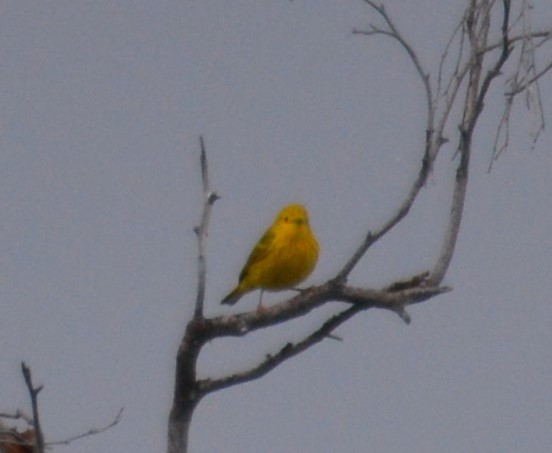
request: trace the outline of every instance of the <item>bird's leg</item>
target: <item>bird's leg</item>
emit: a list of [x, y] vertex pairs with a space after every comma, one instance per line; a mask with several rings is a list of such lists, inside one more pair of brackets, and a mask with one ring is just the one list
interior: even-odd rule
[[265, 290], [261, 289], [260, 294], [260, 295], [257, 308], [257, 312], [262, 312], [266, 309], [265, 308], [262, 303], [262, 298], [264, 291]]

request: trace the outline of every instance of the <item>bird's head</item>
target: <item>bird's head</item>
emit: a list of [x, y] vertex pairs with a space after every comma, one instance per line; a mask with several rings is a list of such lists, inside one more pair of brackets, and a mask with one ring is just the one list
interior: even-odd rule
[[297, 204], [293, 204], [285, 207], [281, 210], [276, 219], [275, 223], [282, 224], [286, 224], [299, 226], [306, 225], [308, 226], [308, 214], [306, 210], [302, 205]]

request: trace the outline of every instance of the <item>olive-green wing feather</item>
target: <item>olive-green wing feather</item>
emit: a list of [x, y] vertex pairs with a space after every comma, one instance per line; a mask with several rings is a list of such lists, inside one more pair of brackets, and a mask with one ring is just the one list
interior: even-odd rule
[[269, 254], [271, 246], [273, 243], [275, 235], [272, 229], [268, 229], [261, 238], [248, 257], [247, 261], [242, 270], [239, 277], [239, 282], [245, 279], [247, 275], [248, 271], [252, 265], [261, 261]]
[[[275, 236], [274, 232], [269, 228], [261, 238], [250, 254], [240, 274], [239, 279], [240, 284], [246, 277], [252, 265], [263, 260], [268, 255]], [[239, 285], [220, 302], [224, 304], [232, 305], [236, 303], [246, 291], [244, 291]]]

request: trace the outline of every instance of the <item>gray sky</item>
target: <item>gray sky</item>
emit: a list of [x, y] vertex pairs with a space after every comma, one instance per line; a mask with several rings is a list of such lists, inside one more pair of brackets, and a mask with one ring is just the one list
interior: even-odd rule
[[[319, 285], [334, 274], [368, 231], [381, 224], [402, 199], [417, 170], [423, 141], [424, 118], [422, 88], [404, 54], [390, 41], [351, 36], [352, 28], [364, 28], [375, 18], [362, 1], [146, 1], [124, 2], [59, 0], [55, 2], [3, 1], [0, 6], [0, 307], [0, 412], [30, 407], [18, 366], [25, 359], [44, 388], [39, 400], [47, 440], [57, 440], [107, 423], [124, 406], [124, 419], [115, 429], [64, 448], [75, 453], [102, 451], [149, 453], [164, 450], [167, 415], [171, 401], [175, 352], [195, 297], [196, 245], [192, 229], [199, 220], [201, 189], [198, 167], [198, 135], [205, 134], [213, 185], [221, 196], [213, 213], [208, 248], [207, 314], [255, 309], [256, 293], [229, 310], [218, 302], [232, 288], [250, 248], [282, 205], [300, 201], [307, 206], [322, 249], [319, 264], [307, 283]], [[477, 132], [470, 190], [456, 255], [445, 281], [455, 291], [409, 310], [414, 320], [409, 327], [389, 312], [368, 311], [338, 330], [345, 342], [326, 341], [256, 382], [212, 395], [202, 402], [192, 423], [192, 452], [428, 452], [546, 452], [552, 443], [552, 359], [551, 261], [552, 140], [548, 132], [533, 152], [528, 152], [530, 119], [519, 113], [510, 151], [486, 174], [500, 102], [490, 102]], [[445, 149], [410, 218], [372, 249], [350, 278], [352, 284], [376, 287], [426, 269], [437, 254], [450, 195], [453, 145]], [[385, 3], [429, 69], [434, 69], [451, 28], [458, 19], [463, 1], [425, 0], [409, 8], [396, 0]], [[219, 375], [248, 365], [314, 326], [322, 313], [245, 339], [231, 339], [207, 345], [200, 362], [201, 375]], [[545, 0], [536, 2], [535, 26], [552, 24], [552, 13]], [[551, 76], [541, 82], [546, 112], [551, 115]], [[269, 304], [287, 296], [273, 293], [264, 300]]]

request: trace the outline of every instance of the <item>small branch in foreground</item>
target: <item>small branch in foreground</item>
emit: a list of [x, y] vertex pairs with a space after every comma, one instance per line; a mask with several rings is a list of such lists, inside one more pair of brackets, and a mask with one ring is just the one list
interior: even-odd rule
[[33, 418], [33, 425], [35, 436], [35, 453], [44, 453], [44, 439], [39, 419], [38, 404], [38, 395], [43, 387], [41, 386], [35, 388], [32, 382], [31, 369], [23, 362], [21, 362], [21, 370], [31, 399]]
[[[79, 434], [66, 439], [53, 442], [45, 442], [39, 418], [38, 403], [38, 395], [44, 386], [34, 387], [32, 380], [32, 376], [30, 368], [22, 361], [21, 366], [22, 374], [31, 399], [33, 417], [29, 416], [22, 411], [18, 410], [14, 413], [0, 413], [0, 418], [10, 419], [15, 420], [22, 419], [32, 428], [20, 433], [13, 429], [4, 429], [0, 419], [0, 435], [6, 435], [0, 438], [0, 452], [3, 452], [1, 445], [3, 443], [7, 445], [19, 445], [24, 447], [31, 448], [33, 453], [44, 453], [47, 448], [56, 445], [68, 445], [73, 442], [80, 439], [107, 431], [115, 426], [120, 422], [124, 408], [121, 408], [114, 419], [104, 427], [91, 429], [84, 433]], [[28, 450], [12, 450], [17, 452]]]

